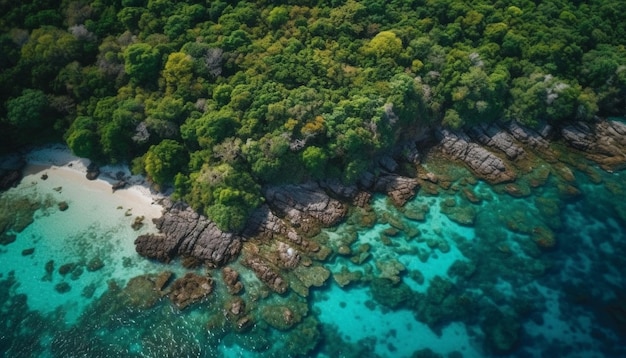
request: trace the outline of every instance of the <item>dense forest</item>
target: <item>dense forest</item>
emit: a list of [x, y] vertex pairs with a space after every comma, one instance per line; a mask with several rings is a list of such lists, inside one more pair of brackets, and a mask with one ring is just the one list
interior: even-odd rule
[[626, 95], [626, 2], [606, 0], [542, 1], [373, 0], [229, 1], [112, 0], [16, 1], [0, 0], [0, 141], [4, 152], [26, 145], [63, 140], [75, 154], [102, 163], [129, 163], [136, 173], [145, 173], [156, 185], [175, 187], [175, 195], [210, 217], [223, 229], [236, 230], [242, 228], [250, 211], [262, 202], [262, 185], [334, 176], [350, 183], [368, 168], [373, 158], [425, 128], [439, 125], [456, 129], [484, 122], [515, 120], [528, 126], [624, 114]]

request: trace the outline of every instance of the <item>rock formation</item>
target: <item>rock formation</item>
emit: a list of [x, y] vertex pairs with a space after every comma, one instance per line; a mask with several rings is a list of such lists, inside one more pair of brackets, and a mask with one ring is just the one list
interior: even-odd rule
[[169, 297], [172, 302], [181, 310], [209, 295], [213, 289], [213, 281], [211, 277], [198, 275], [194, 273], [190, 272], [183, 277], [176, 280], [172, 283], [171, 290]]
[[160, 234], [153, 234], [141, 235], [135, 240], [136, 250], [140, 255], [161, 261], [168, 262], [176, 256], [189, 256], [194, 257], [213, 267], [222, 266], [238, 254], [241, 247], [241, 238], [237, 235], [219, 230], [215, 224], [205, 217], [200, 215], [185, 204], [165, 201], [163, 217], [154, 220]]
[[611, 171], [623, 168], [626, 164], [626, 124], [616, 120], [599, 120], [593, 123], [579, 122], [568, 125], [561, 130], [561, 134], [564, 140], [571, 146], [582, 151], [591, 159], [597, 162], [603, 169]]
[[471, 140], [468, 135], [462, 132], [455, 132], [445, 129], [441, 129], [436, 133], [440, 140], [440, 147], [442, 152], [452, 158], [463, 162], [474, 172], [480, 177], [492, 183], [499, 183], [511, 181], [515, 179], [516, 175], [503, 160], [490, 151]]

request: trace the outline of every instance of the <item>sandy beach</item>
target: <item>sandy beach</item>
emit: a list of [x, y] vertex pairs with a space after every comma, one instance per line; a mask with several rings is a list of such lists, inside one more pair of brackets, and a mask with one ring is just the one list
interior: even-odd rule
[[[160, 266], [139, 256], [135, 251], [134, 240], [139, 235], [157, 231], [152, 219], [162, 216], [162, 206], [158, 204], [159, 195], [151, 192], [145, 179], [139, 176], [131, 176], [127, 169], [121, 166], [101, 168], [101, 176], [95, 180], [88, 180], [86, 176], [87, 160], [73, 156], [67, 148], [62, 146], [50, 146], [23, 154], [27, 164], [23, 172], [23, 179], [19, 185], [2, 193], [2, 198], [8, 206], [15, 200], [17, 204], [21, 198], [27, 198], [31, 202], [41, 203], [41, 207], [34, 213], [33, 222], [22, 231], [14, 232], [17, 240], [9, 245], [0, 247], [3, 265], [0, 271], [0, 278], [12, 273], [20, 284], [17, 292], [27, 293], [29, 306], [41, 312], [51, 312], [61, 307], [69, 308], [66, 320], [71, 321], [77, 318], [84, 307], [106, 290], [108, 281], [113, 280], [122, 285], [131, 277], [160, 270]], [[120, 170], [130, 184], [125, 188], [113, 191], [111, 186]], [[92, 260], [99, 260], [103, 265], [96, 270], [87, 268]], [[69, 273], [61, 274], [62, 266], [75, 268]], [[139, 227], [132, 227], [136, 220], [143, 222]]]
[[[40, 149], [36, 149], [26, 153], [25, 158], [27, 165], [24, 169], [23, 174], [26, 181], [29, 176], [41, 176], [45, 174], [49, 177], [58, 176], [66, 188], [79, 185], [89, 191], [96, 192], [111, 193], [119, 205], [125, 208], [131, 208], [134, 215], [143, 215], [147, 221], [161, 216], [162, 207], [157, 202], [164, 196], [152, 191], [144, 177], [136, 175], [132, 176], [127, 167], [121, 165], [111, 166], [105, 166], [100, 168], [101, 173], [98, 179], [91, 181], [85, 177], [90, 160], [77, 157], [64, 145], [52, 145]], [[116, 182], [118, 173], [122, 173], [128, 184], [125, 188], [113, 191], [111, 185]], [[45, 181], [42, 181], [41, 185], [45, 185]]]

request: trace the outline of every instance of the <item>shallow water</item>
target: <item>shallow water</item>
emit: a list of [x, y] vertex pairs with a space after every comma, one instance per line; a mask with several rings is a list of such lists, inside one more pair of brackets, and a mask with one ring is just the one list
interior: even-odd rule
[[[20, 186], [1, 195], [2, 208], [15, 208], [22, 199], [30, 197], [29, 207], [35, 219], [19, 233], [12, 228], [16, 241], [0, 246], [0, 313], [0, 349], [6, 357], [31, 356], [243, 357], [247, 356], [402, 357], [431, 353], [447, 356], [479, 357], [501, 354], [516, 356], [618, 357], [626, 355], [622, 342], [626, 331], [626, 237], [625, 172], [607, 173], [592, 166], [580, 165], [570, 173], [558, 164], [543, 163], [517, 181], [517, 187], [493, 186], [473, 179], [466, 170], [451, 164], [433, 163], [425, 165], [442, 179], [438, 185], [425, 184], [416, 198], [399, 211], [382, 196], [375, 197], [369, 215], [376, 220], [367, 224], [358, 210], [346, 222], [318, 236], [334, 252], [321, 264], [333, 273], [324, 286], [312, 289], [307, 299], [292, 292], [281, 296], [272, 293], [238, 261], [230, 265], [241, 273], [245, 291], [241, 296], [254, 325], [239, 331], [225, 309], [234, 297], [228, 294], [217, 270], [208, 271], [216, 280], [216, 290], [208, 299], [181, 312], [163, 297], [147, 304], [123, 289], [131, 277], [169, 269], [182, 276], [184, 270], [176, 263], [166, 266], [143, 259], [135, 254], [132, 243], [137, 234], [155, 230], [148, 221], [138, 232], [129, 227], [143, 205], [131, 209], [129, 201], [120, 204], [110, 189], [81, 191], [82, 185], [66, 188], [63, 176], [50, 170], [48, 180], [41, 180], [41, 171], [25, 179]], [[275, 320], [288, 306], [297, 322], [282, 328]], [[92, 258], [98, 257], [104, 265], [94, 272], [87, 269]], [[61, 265], [75, 263], [65, 275], [60, 274]], [[59, 211], [58, 201], [68, 201], [69, 209]], [[49, 260], [55, 261], [52, 269], [45, 269]], [[22, 251], [34, 248], [32, 255]]]

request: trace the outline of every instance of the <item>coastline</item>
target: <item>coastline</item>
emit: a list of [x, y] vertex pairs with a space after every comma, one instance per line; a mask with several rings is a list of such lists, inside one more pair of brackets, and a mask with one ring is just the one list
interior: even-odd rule
[[[160, 218], [163, 208], [158, 202], [167, 196], [153, 191], [144, 177], [139, 175], [132, 175], [127, 167], [123, 165], [107, 165], [99, 168], [101, 173], [96, 180], [89, 180], [85, 177], [90, 160], [73, 155], [68, 147], [64, 145], [50, 145], [33, 149], [23, 155], [26, 164], [22, 172], [24, 177], [50, 171], [60, 175], [72, 185], [81, 185], [93, 190], [111, 191], [121, 202], [126, 203], [130, 207], [137, 208], [136, 212], [143, 213], [147, 220]], [[116, 179], [122, 175], [128, 186], [114, 191], [111, 186], [120, 180]]]
[[[2, 206], [4, 222], [10, 222], [6, 233], [14, 239], [0, 246], [4, 264], [0, 274], [3, 279], [13, 277], [20, 283], [16, 291], [28, 295], [28, 307], [43, 313], [51, 313], [60, 309], [65, 312], [65, 323], [72, 323], [80, 316], [85, 308], [107, 291], [110, 284], [124, 285], [133, 277], [162, 270], [162, 266], [140, 256], [136, 252], [134, 242], [137, 235], [158, 232], [152, 220], [161, 217], [163, 210], [159, 195], [151, 192], [144, 179], [138, 176], [132, 177], [125, 175], [129, 186], [113, 191], [111, 186], [117, 173], [125, 169], [121, 166], [109, 166], [101, 169], [101, 177], [95, 180], [88, 180], [85, 175], [88, 161], [74, 156], [66, 147], [54, 145], [35, 149], [21, 154], [26, 164], [22, 169], [23, 176], [19, 184], [1, 193], [3, 202]], [[15, 225], [17, 218], [23, 218], [21, 222]]]

